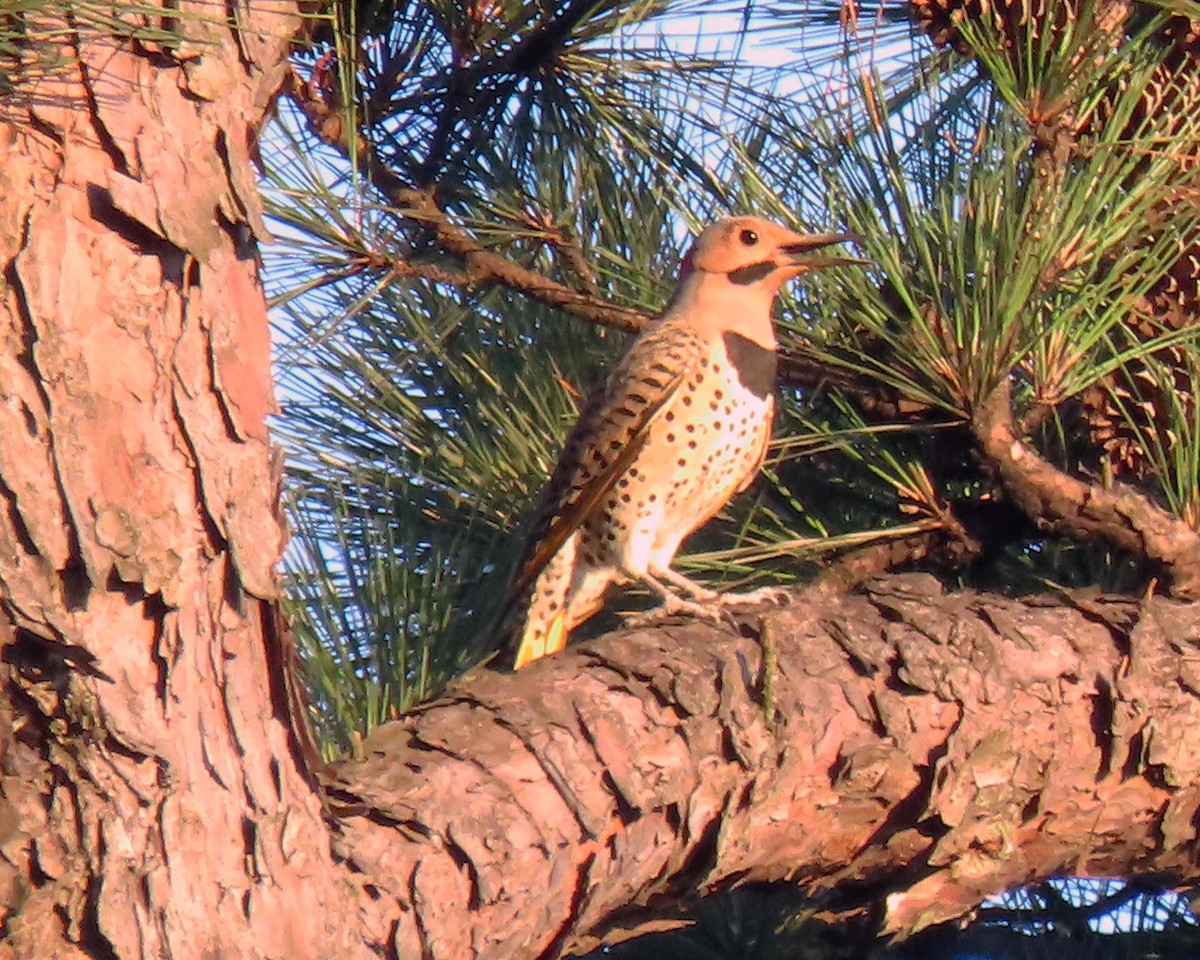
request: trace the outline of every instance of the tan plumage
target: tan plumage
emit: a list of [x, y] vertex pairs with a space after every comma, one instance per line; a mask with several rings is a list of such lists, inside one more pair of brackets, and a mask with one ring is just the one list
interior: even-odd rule
[[721, 220], [703, 231], [684, 261], [674, 295], [662, 316], [638, 336], [602, 386], [592, 395], [571, 434], [543, 493], [514, 592], [529, 599], [515, 661], [517, 667], [564, 647], [569, 631], [595, 613], [611, 585], [640, 580], [660, 595], [667, 610], [703, 611], [702, 603], [733, 602], [745, 597], [722, 597], [669, 568], [681, 541], [753, 480], [763, 460], [771, 433], [776, 344], [771, 316], [772, 303], [783, 282], [817, 267], [849, 261], [845, 257], [813, 255], [811, 251], [847, 239], [843, 234], [801, 235], [764, 219], [743, 217]]

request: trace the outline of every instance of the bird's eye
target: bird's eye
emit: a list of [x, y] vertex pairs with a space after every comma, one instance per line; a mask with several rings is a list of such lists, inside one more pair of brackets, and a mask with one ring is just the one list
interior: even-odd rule
[[753, 246], [758, 242], [759, 238], [758, 234], [753, 229], [743, 229], [739, 236], [740, 241], [747, 246]]

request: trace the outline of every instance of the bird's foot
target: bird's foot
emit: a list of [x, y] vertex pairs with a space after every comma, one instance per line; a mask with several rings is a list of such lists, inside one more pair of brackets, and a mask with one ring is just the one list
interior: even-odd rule
[[[682, 593], [701, 603], [717, 603], [722, 595], [717, 591], [704, 586], [668, 567], [653, 569], [648, 575], [643, 575], [642, 579], [664, 597], [675, 597]], [[663, 581], [672, 586], [674, 590], [667, 589]]]
[[625, 626], [634, 629], [655, 625], [676, 616], [690, 616], [716, 624], [728, 624], [734, 621], [721, 603], [691, 601], [673, 595], [664, 599], [662, 604], [650, 610], [625, 618]]
[[790, 602], [791, 594], [787, 588], [777, 587], [765, 587], [741, 593], [720, 594], [719, 603], [724, 606], [749, 606], [763, 604], [785, 605]]

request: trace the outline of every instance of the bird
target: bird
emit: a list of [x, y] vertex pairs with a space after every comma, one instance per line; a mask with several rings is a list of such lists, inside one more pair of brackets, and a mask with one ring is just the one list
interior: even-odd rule
[[682, 541], [754, 480], [764, 460], [772, 431], [777, 346], [771, 309], [784, 283], [815, 269], [860, 260], [822, 249], [855, 238], [845, 233], [802, 234], [762, 217], [737, 216], [718, 220], [704, 229], [684, 256], [674, 290], [662, 314], [633, 339], [624, 355], [587, 401], [540, 496], [512, 592], [525, 609], [513, 662], [516, 669], [564, 648], [570, 631], [598, 611], [612, 586], [640, 582], [661, 598], [658, 614], [688, 613], [710, 618], [726, 604], [762, 602], [767, 591], [721, 595], [672, 569], [671, 564]]

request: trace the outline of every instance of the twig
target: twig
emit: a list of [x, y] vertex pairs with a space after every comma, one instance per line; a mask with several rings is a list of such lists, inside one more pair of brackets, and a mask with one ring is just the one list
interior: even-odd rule
[[818, 389], [833, 388], [857, 398], [866, 410], [884, 418], [915, 417], [930, 408], [905, 400], [897, 390], [864, 374], [857, 374], [841, 366], [830, 364], [820, 357], [809, 344], [799, 340], [780, 346], [778, 353], [779, 380], [781, 384]]
[[526, 268], [486, 248], [468, 231], [437, 206], [432, 189], [419, 190], [406, 183], [378, 159], [374, 144], [359, 134], [352, 148], [349, 138], [351, 133], [330, 105], [312, 94], [304, 80], [292, 69], [285, 85], [285, 91], [305, 116], [310, 129], [321, 141], [349, 158], [352, 152], [359, 168], [366, 172], [375, 188], [396, 208], [398, 215], [431, 229], [437, 246], [463, 260], [462, 278], [465, 285], [487, 282], [495, 282], [519, 291], [545, 304], [567, 310], [582, 319], [631, 332], [639, 331], [651, 317], [642, 311], [616, 306], [601, 298], [577, 291]]

